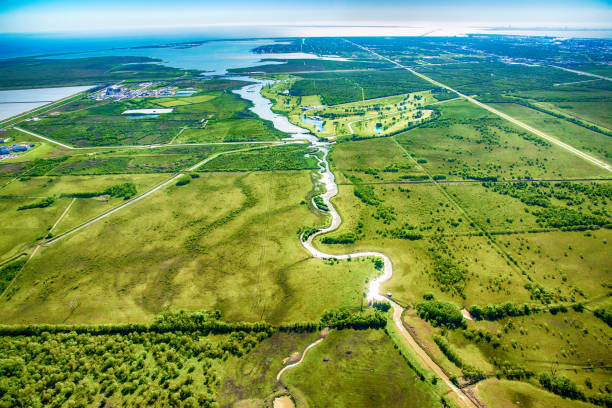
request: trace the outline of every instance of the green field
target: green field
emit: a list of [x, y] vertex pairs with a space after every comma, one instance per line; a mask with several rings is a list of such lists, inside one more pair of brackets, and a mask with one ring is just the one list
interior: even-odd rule
[[[311, 259], [301, 246], [296, 233], [301, 226], [321, 223], [321, 219], [302, 204], [311, 185], [309, 172], [266, 172], [240, 175], [210, 173], [195, 179], [185, 186], [171, 186], [104, 220], [47, 248], [43, 248], [30, 260], [5, 296], [2, 317], [3, 322], [75, 323], [148, 321], [153, 315], [169, 308], [204, 309], [219, 308], [228, 319], [282, 321], [308, 320], [317, 317], [326, 309], [336, 306], [361, 307], [363, 284], [374, 271], [370, 261], [327, 263]], [[76, 299], [81, 303], [79, 309], [71, 314], [68, 303]], [[116, 247], [116, 235], [122, 236], [123, 246]], [[32, 307], [30, 299], [37, 297], [37, 307]]]
[[382, 331], [332, 331], [322, 343], [310, 351], [302, 365], [290, 370], [284, 375], [283, 380], [288, 386], [289, 390], [306, 400], [308, 406], [320, 406], [341, 407], [352, 406], [385, 407], [389, 406], [404, 407], [442, 406], [432, 391], [432, 386], [420, 380], [410, 368], [404, 363], [400, 354]]

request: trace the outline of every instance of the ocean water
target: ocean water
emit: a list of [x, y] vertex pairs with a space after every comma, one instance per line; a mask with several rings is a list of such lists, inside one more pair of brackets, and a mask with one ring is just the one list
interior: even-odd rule
[[138, 48], [112, 49], [80, 53], [74, 53], [42, 58], [49, 58], [70, 59], [88, 57], [113, 56], [140, 56], [160, 59], [162, 64], [178, 68], [202, 70], [211, 75], [221, 75], [226, 74], [228, 68], [240, 68], [275, 63], [260, 61], [267, 58], [284, 59], [315, 59], [320, 58], [314, 54], [302, 53], [278, 54], [255, 54], [250, 51], [258, 46], [272, 44], [276, 41], [271, 39], [264, 40], [259, 39], [255, 40], [233, 40], [211, 41], [191, 46], [171, 46]]

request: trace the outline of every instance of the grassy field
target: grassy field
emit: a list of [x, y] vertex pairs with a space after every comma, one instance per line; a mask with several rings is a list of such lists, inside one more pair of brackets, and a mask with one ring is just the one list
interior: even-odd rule
[[[516, 127], [505, 121], [465, 101], [453, 101], [439, 105], [441, 119], [396, 136], [396, 140], [417, 160], [423, 160], [422, 167], [432, 175], [444, 175], [449, 179], [471, 179], [482, 180], [492, 177], [496, 179], [539, 178], [556, 178], [609, 177], [609, 172], [599, 168], [579, 158], [568, 152]], [[607, 136], [593, 133], [600, 142], [600, 146], [607, 146], [602, 138], [607, 142]], [[569, 142], [575, 141], [580, 134], [567, 137], [564, 141]], [[550, 131], [547, 127], [542, 128], [536, 123], [532, 124], [543, 131]], [[605, 147], [595, 147], [589, 150], [605, 151]], [[539, 116], [539, 112], [528, 110]], [[520, 115], [517, 119], [526, 119]], [[527, 108], [517, 107], [522, 111]], [[560, 138], [560, 134], [552, 133]]]
[[[143, 192], [164, 180], [168, 177], [161, 175], [135, 175], [126, 176], [73, 177], [69, 176], [57, 177], [39, 177], [24, 181], [15, 181], [0, 190], [0, 194], [6, 198], [0, 199], [2, 223], [7, 234], [0, 244], [0, 259], [6, 259], [27, 248], [48, 234], [48, 230], [53, 226], [70, 202], [71, 198], [61, 196], [61, 194], [103, 191], [110, 186], [127, 182], [135, 184], [137, 192]], [[108, 197], [104, 200], [93, 198], [78, 198], [78, 203], [54, 229], [54, 234], [65, 230], [121, 203], [124, 199], [120, 197]], [[19, 211], [18, 207], [36, 202], [47, 197], [56, 197], [55, 201], [50, 206]]]
[[566, 113], [577, 116], [582, 119], [590, 121], [601, 126], [607, 127], [608, 129], [612, 128], [612, 120], [610, 117], [610, 113], [612, 110], [612, 102], [556, 102], [552, 103], [548, 103], [554, 108]]
[[479, 383], [476, 387], [478, 398], [488, 406], [493, 406], [503, 408], [507, 408], [519, 406], [522, 407], [533, 408], [542, 406], [558, 408], [572, 408], [576, 407], [581, 408], [594, 407], [590, 404], [565, 399], [537, 388], [532, 385], [516, 381], [490, 379]]
[[356, 331], [344, 330], [331, 332], [321, 344], [310, 350], [303, 364], [285, 373], [282, 380], [288, 385], [290, 391], [302, 396], [310, 406], [344, 407], [349, 406], [388, 407], [388, 406], [405, 407], [442, 406], [433, 392], [431, 384], [420, 381], [416, 375], [404, 362], [398, 351], [387, 336], [381, 330]]
[[[370, 261], [331, 263], [312, 260], [299, 242], [297, 232], [300, 227], [319, 224], [323, 221], [306, 206], [306, 194], [312, 187], [309, 171], [243, 174], [205, 174], [184, 186], [172, 186], [47, 248], [42, 248], [25, 266], [10, 292], [3, 299], [2, 322], [114, 322], [147, 321], [162, 310], [217, 308], [230, 320], [268, 320], [273, 322], [315, 319], [326, 309], [342, 306], [360, 308], [365, 280], [375, 272]], [[72, 312], [68, 306], [71, 301], [79, 301], [79, 307]], [[122, 236], [123, 246], [116, 246], [116, 236]]]
[[503, 112], [548, 134], [577, 148], [590, 153], [599, 158], [609, 161], [612, 156], [612, 148], [609, 142], [610, 137], [584, 128], [577, 125], [541, 112], [537, 111], [515, 104], [493, 104], [491, 105]]

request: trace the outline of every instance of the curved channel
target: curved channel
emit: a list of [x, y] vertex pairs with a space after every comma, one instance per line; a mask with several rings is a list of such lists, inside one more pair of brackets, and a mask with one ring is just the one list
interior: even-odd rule
[[[367, 296], [368, 302], [385, 300], [390, 302], [393, 312], [393, 321], [400, 335], [404, 337], [414, 351], [445, 384], [459, 397], [459, 401], [463, 406], [472, 407], [477, 407], [466, 395], [462, 390], [455, 386], [441, 369], [429, 356], [403, 327], [401, 316], [404, 310], [400, 305], [379, 293], [381, 284], [389, 280], [393, 273], [393, 266], [390, 258], [380, 252], [366, 251], [338, 255], [325, 253], [313, 247], [313, 240], [318, 236], [338, 229], [342, 221], [341, 216], [331, 202], [332, 198], [337, 195], [338, 189], [333, 172], [331, 171], [327, 157], [333, 142], [321, 142], [306, 129], [300, 127], [290, 122], [287, 117], [273, 112], [271, 102], [260, 93], [264, 86], [272, 84], [276, 81], [249, 77], [229, 77], [238, 80], [254, 82], [234, 91], [243, 98], [251, 101], [254, 105], [249, 109], [263, 119], [272, 121], [275, 128], [291, 135], [287, 140], [307, 140], [320, 154], [313, 155], [317, 159], [319, 167], [318, 173], [320, 178], [316, 181], [325, 187], [325, 192], [320, 195], [327, 206], [331, 217], [331, 222], [328, 227], [318, 230], [305, 240], [300, 237], [303, 246], [315, 257], [321, 259], [343, 259], [367, 257], [375, 257], [383, 259], [384, 263], [382, 274], [370, 281]], [[308, 350], [320, 343], [323, 339], [319, 339], [307, 347], [299, 361], [283, 368], [277, 375], [278, 381], [285, 371], [298, 365], [302, 362]]]

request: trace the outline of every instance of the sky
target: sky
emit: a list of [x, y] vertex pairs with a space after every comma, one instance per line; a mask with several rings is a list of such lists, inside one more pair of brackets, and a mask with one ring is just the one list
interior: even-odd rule
[[368, 34], [368, 26], [405, 27], [489, 27], [493, 26], [536, 27], [612, 28], [612, 0], [466, 0], [462, 1], [440, 0], [340, 0], [311, 0], [303, 1], [283, 0], [231, 0], [227, 1], [189, 0], [0, 0], [0, 33], [52, 33], [77, 32], [93, 34], [118, 32], [122, 33], [167, 30], [195, 30], [214, 27], [277, 26], [319, 26], [320, 32], [332, 31], [339, 26], [361, 26], [362, 34]]

